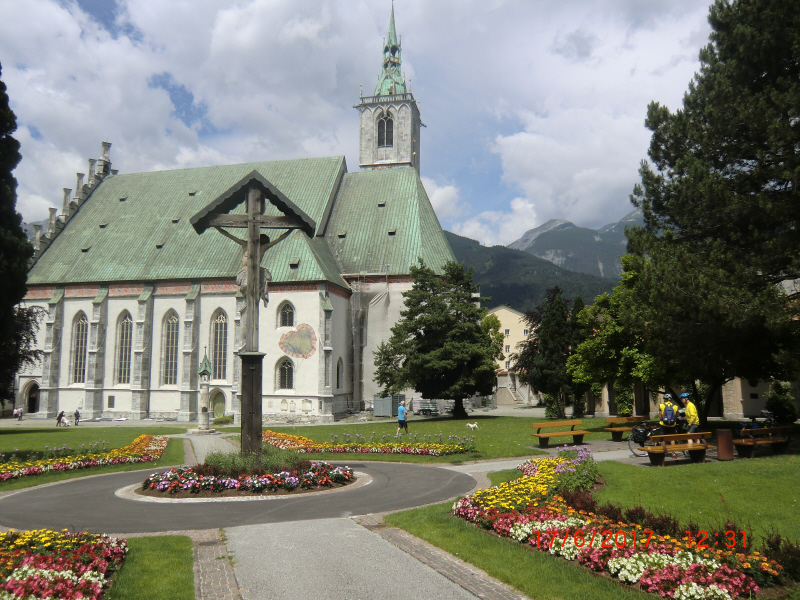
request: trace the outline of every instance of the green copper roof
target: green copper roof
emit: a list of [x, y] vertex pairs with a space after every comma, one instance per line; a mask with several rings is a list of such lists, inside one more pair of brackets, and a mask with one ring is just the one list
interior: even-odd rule
[[403, 74], [401, 68], [401, 47], [396, 32], [393, 5], [390, 20], [389, 31], [383, 48], [382, 71], [378, 79], [375, 90], [374, 95], [390, 95], [406, 93], [406, 88]]
[[386, 46], [383, 53], [390, 52], [393, 47], [397, 47], [399, 50], [399, 45], [395, 25], [395, 20], [393, 4], [392, 5], [389, 29], [388, 35], [386, 41]]
[[345, 174], [331, 214], [331, 218], [325, 230], [325, 238], [343, 273], [382, 272], [387, 269], [389, 274], [408, 274], [410, 265], [415, 264], [420, 256], [427, 264], [439, 273], [445, 262], [455, 259], [416, 171], [412, 166], [364, 171]]
[[[107, 176], [94, 191], [33, 266], [28, 277], [28, 284], [50, 284], [221, 278], [234, 277], [241, 264], [241, 248], [211, 228], [199, 236], [189, 223], [189, 218], [253, 170], [257, 170], [308, 215], [321, 229], [324, 225], [345, 166], [343, 157], [322, 158], [252, 163]], [[294, 234], [267, 252], [263, 264], [273, 272], [273, 281], [326, 280], [342, 284], [333, 259], [321, 238], [296, 240]], [[298, 268], [289, 267], [289, 258], [297, 255], [301, 259]], [[278, 236], [281, 231], [271, 231], [270, 236]]]
[[210, 377], [212, 374], [212, 370], [211, 365], [206, 352], [204, 351], [204, 357], [202, 361], [199, 366], [198, 375], [202, 376], [204, 374]]

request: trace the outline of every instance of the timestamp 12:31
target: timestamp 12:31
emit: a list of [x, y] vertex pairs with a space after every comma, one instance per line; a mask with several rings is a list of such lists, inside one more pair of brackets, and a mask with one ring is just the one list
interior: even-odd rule
[[743, 530], [738, 531], [730, 530], [723, 532], [709, 532], [702, 529], [695, 534], [688, 530], [686, 532], [688, 540], [687, 546], [692, 546], [692, 543], [696, 536], [695, 546], [699, 549], [703, 549], [723, 545], [728, 548], [733, 548], [737, 546], [740, 538], [741, 540], [741, 548], [747, 547], [746, 540], [746, 532]]

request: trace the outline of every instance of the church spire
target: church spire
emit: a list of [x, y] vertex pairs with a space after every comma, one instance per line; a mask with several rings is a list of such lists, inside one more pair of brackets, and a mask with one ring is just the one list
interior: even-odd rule
[[383, 50], [382, 71], [378, 79], [374, 94], [375, 96], [386, 95], [402, 94], [406, 93], [406, 87], [404, 77], [401, 70], [401, 45], [396, 34], [394, 10], [392, 3], [392, 8], [388, 34], [384, 44]]

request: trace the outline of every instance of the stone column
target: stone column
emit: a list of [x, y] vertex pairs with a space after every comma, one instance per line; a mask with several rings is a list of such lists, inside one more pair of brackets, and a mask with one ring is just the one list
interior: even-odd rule
[[43, 367], [42, 384], [40, 388], [40, 396], [39, 411], [34, 415], [38, 418], [55, 418], [58, 411], [59, 399], [59, 384], [61, 357], [61, 344], [63, 325], [63, 305], [64, 289], [59, 287], [48, 303], [48, 313], [45, 320], [45, 341], [43, 353]]
[[102, 416], [104, 405], [103, 393], [104, 389], [105, 354], [107, 319], [107, 305], [108, 287], [100, 289], [98, 294], [92, 301], [92, 313], [90, 323], [88, 346], [87, 374], [85, 396], [82, 418], [89, 419]]
[[130, 418], [139, 420], [147, 417], [149, 413], [150, 379], [151, 369], [152, 343], [153, 297], [153, 285], [146, 287], [137, 299], [138, 307], [135, 322], [133, 350], [133, 374], [131, 386], [132, 396]]
[[596, 407], [594, 416], [597, 418], [611, 416], [611, 407], [614, 402], [613, 382], [606, 382], [602, 388], [600, 402]]
[[236, 296], [236, 309], [234, 319], [234, 345], [235, 349], [233, 362], [232, 399], [232, 408], [234, 419], [234, 425], [241, 426], [241, 360], [238, 354], [238, 350], [242, 348], [244, 344], [242, 325], [242, 313], [245, 307], [245, 300], [243, 295], [237, 291]]
[[182, 422], [189, 422], [197, 420], [198, 402], [197, 382], [199, 361], [197, 348], [200, 311], [199, 302], [200, 284], [193, 284], [189, 293], [185, 298], [184, 333], [182, 354], [183, 358], [182, 378], [180, 384], [180, 409], [177, 421]]

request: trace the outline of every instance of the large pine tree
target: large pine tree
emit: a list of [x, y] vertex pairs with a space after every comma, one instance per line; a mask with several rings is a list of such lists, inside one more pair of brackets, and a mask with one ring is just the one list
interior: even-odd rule
[[[36, 322], [28, 312], [20, 313], [17, 307], [25, 295], [28, 263], [33, 251], [21, 227], [21, 216], [16, 210], [16, 193], [17, 183], [12, 173], [21, 159], [18, 141], [11, 136], [16, 130], [16, 118], [10, 107], [5, 85], [0, 78], [0, 282], [0, 355], [0, 403], [13, 398], [13, 383], [15, 374], [21, 365], [20, 350], [29, 348], [30, 335]], [[3, 69], [0, 65], [0, 77]]]
[[478, 288], [472, 283], [473, 269], [464, 270], [463, 265], [451, 261], [446, 264], [442, 275], [438, 275], [420, 259], [420, 265], [411, 267], [410, 272], [414, 280], [413, 288], [404, 294], [405, 306], [388, 342], [383, 342], [375, 354], [376, 380], [384, 389], [384, 393], [398, 393], [410, 387], [426, 399], [446, 399], [454, 401], [453, 418], [466, 418], [463, 400], [472, 396], [491, 394], [495, 381], [495, 360], [498, 348], [490, 333], [490, 328], [484, 329], [481, 322], [486, 313], [479, 303], [490, 299], [477, 296]]

